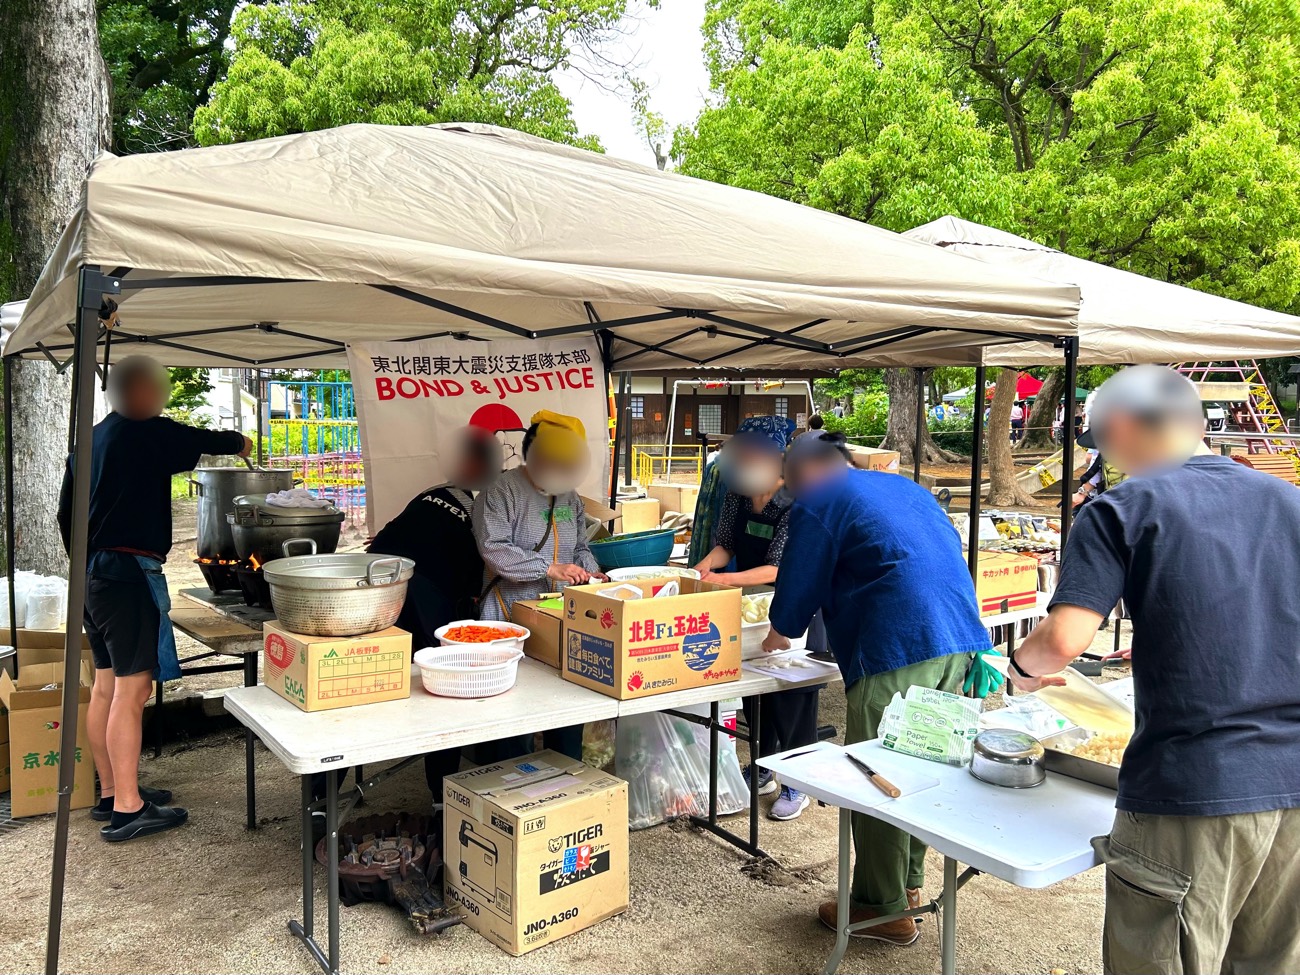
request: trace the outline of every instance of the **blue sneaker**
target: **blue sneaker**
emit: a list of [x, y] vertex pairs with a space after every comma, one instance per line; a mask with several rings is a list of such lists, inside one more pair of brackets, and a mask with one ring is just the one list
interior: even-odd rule
[[[757, 792], [759, 796], [769, 795], [777, 791], [778, 785], [771, 770], [763, 768], [758, 768], [758, 787]], [[751, 775], [755, 766], [747, 765], [742, 772], [747, 786], [752, 789]]]
[[769, 811], [769, 818], [774, 820], [785, 821], [797, 819], [811, 804], [811, 800], [808, 795], [787, 786], [781, 786], [780, 795]]

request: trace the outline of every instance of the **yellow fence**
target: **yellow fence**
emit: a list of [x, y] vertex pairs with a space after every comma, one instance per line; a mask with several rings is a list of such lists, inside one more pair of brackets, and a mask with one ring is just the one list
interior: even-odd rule
[[654, 481], [675, 481], [698, 484], [701, 478], [705, 455], [703, 445], [692, 445], [632, 444], [632, 475], [634, 480], [643, 487]]

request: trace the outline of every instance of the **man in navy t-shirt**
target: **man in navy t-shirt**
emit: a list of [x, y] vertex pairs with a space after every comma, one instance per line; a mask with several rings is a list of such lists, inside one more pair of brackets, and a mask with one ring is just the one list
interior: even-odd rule
[[[874, 739], [885, 705], [913, 685], [959, 693], [974, 653], [990, 649], [989, 636], [980, 620], [974, 589], [954, 527], [929, 492], [897, 474], [850, 469], [842, 435], [823, 434], [799, 438], [788, 451], [785, 466], [786, 486], [797, 498], [789, 516], [788, 541], [770, 613], [771, 631], [763, 650], [771, 652], [790, 646], [786, 635], [803, 633], [816, 611], [823, 613], [829, 643], [843, 674], [847, 696], [846, 743]], [[926, 847], [921, 841], [877, 819], [855, 813], [852, 819], [856, 856], [851, 894], [853, 923], [919, 908]], [[913, 918], [905, 917], [858, 931], [855, 935], [904, 946], [919, 936]], [[818, 915], [829, 928], [838, 928], [836, 901], [821, 904]]]
[[1122, 596], [1132, 618], [1136, 729], [1121, 764], [1116, 818], [1110, 835], [1093, 841], [1108, 869], [1103, 961], [1107, 973], [1300, 972], [1300, 669], [1300, 490], [1285, 481], [1211, 454], [1203, 446], [1204, 419], [1198, 392], [1186, 379], [1163, 367], [1141, 366], [1120, 372], [1101, 387], [1092, 409], [1092, 429], [1104, 457], [1131, 476], [1085, 507], [1071, 533], [1049, 615], [1013, 655], [1011, 671], [1015, 685], [1026, 692], [1059, 680], [1050, 677], [1089, 646], [1103, 618]]

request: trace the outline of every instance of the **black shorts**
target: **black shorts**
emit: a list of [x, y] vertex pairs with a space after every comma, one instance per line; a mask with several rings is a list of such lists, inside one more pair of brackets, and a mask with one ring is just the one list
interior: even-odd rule
[[105, 574], [88, 573], [83, 619], [96, 669], [112, 669], [116, 676], [123, 677], [144, 672], [152, 673], [158, 665], [157, 651], [160, 617], [143, 570], [135, 563], [135, 579], [129, 569]]

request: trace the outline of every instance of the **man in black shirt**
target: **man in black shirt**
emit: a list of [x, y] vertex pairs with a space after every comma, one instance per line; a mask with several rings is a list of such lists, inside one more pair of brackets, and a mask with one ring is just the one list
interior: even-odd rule
[[[168, 680], [180, 677], [169, 617], [169, 596], [162, 568], [172, 544], [171, 475], [192, 470], [202, 454], [249, 454], [252, 442], [235, 431], [216, 432], [189, 427], [160, 416], [171, 391], [166, 369], [146, 356], [129, 356], [117, 364], [110, 373], [107, 393], [114, 411], [93, 429], [84, 628], [92, 648], [95, 674], [87, 716], [88, 734], [101, 789], [101, 800], [91, 811], [92, 818], [106, 822], [100, 833], [106, 841], [119, 842], [179, 827], [189, 818], [186, 809], [166, 805], [172, 793], [138, 785], [143, 711], [154, 679]], [[71, 458], [60, 498], [58, 519], [65, 546], [71, 547]]]
[[[456, 620], [478, 619], [477, 603], [483, 576], [483, 564], [470, 522], [474, 491], [484, 488], [501, 472], [501, 443], [488, 431], [471, 426], [464, 431], [451, 467], [449, 482], [423, 491], [375, 535], [368, 548], [371, 553], [408, 557], [416, 563], [398, 625], [412, 633], [414, 649], [438, 645], [434, 633], [440, 627]], [[453, 749], [425, 755], [426, 779], [435, 803], [441, 802], [443, 776], [459, 770], [460, 750]]]
[[1122, 596], [1132, 616], [1136, 730], [1121, 763], [1116, 817], [1110, 835], [1093, 841], [1108, 870], [1103, 967], [1113, 973], [1300, 972], [1300, 661], [1300, 491], [1284, 481], [1209, 453], [1202, 443], [1204, 420], [1196, 388], [1172, 370], [1146, 365], [1121, 372], [1100, 387], [1092, 412], [1092, 429], [1103, 455], [1130, 477], [1085, 506], [1070, 537], [1048, 617], [1011, 657], [1012, 682], [1024, 692], [1061, 681], [1052, 675], [1089, 647], [1102, 619]]

